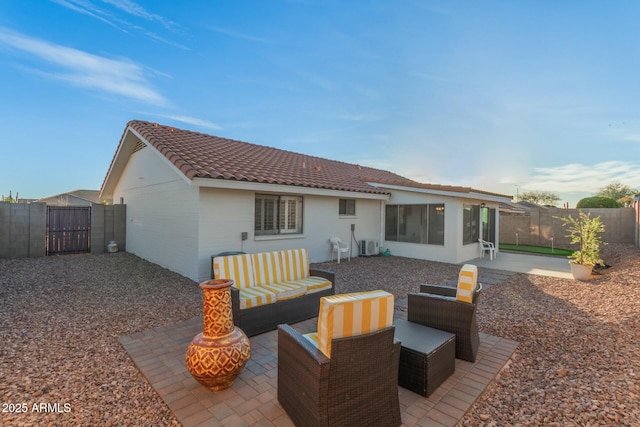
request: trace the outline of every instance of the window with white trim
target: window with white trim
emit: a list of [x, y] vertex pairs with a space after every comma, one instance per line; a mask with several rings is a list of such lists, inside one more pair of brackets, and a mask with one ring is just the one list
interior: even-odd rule
[[480, 205], [465, 204], [463, 208], [463, 244], [465, 245], [475, 243], [477, 243], [480, 236], [479, 232], [480, 228]]
[[339, 215], [342, 216], [355, 216], [356, 212], [356, 200], [354, 199], [339, 199]]
[[255, 206], [254, 227], [255, 235], [302, 234], [302, 214], [303, 198], [300, 196], [283, 196], [264, 194], [255, 194]]

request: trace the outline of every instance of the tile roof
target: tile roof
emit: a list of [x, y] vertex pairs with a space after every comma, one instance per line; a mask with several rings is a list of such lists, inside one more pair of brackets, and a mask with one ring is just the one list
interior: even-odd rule
[[383, 182], [394, 185], [407, 186], [419, 183], [387, 171], [297, 153], [235, 140], [223, 138], [148, 122], [135, 120], [128, 123], [127, 127], [133, 130], [153, 146], [169, 160], [189, 179], [200, 178], [220, 179], [299, 186], [326, 189], [383, 194], [389, 194], [388, 190], [371, 186], [366, 182]]
[[118, 163], [125, 159], [118, 159], [118, 155], [130, 129], [154, 147], [170, 161], [190, 180], [197, 178], [230, 180], [287, 185], [333, 190], [361, 192], [376, 194], [391, 194], [388, 186], [467, 194], [472, 196], [480, 194], [510, 198], [504, 195], [466, 187], [421, 183], [384, 170], [306, 155], [284, 150], [205, 134], [145, 121], [135, 120], [127, 124], [102, 186], [101, 195], [105, 190], [106, 185]]

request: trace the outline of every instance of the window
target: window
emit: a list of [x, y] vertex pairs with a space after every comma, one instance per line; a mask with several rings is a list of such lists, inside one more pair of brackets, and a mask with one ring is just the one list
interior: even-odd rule
[[302, 234], [302, 197], [298, 196], [281, 196], [262, 194], [256, 194], [255, 199], [255, 207], [254, 230], [256, 235], [297, 234]]
[[387, 205], [385, 219], [385, 240], [392, 241], [438, 245], [444, 245], [444, 204], [426, 204], [422, 205]]
[[482, 239], [491, 242], [495, 244], [495, 227], [496, 223], [495, 218], [495, 208], [485, 208], [481, 209], [482, 215]]
[[466, 205], [465, 203], [463, 211], [463, 244], [471, 244], [477, 242], [479, 238], [480, 218], [480, 205]]
[[339, 199], [339, 215], [351, 216], [355, 216], [355, 199]]
[[431, 204], [427, 206], [429, 210], [428, 237], [428, 244], [439, 245], [444, 245], [444, 204]]

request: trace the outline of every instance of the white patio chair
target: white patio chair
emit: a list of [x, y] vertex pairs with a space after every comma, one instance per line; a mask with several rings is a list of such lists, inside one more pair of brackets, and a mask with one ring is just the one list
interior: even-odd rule
[[350, 262], [350, 249], [349, 245], [342, 243], [341, 239], [337, 237], [333, 237], [329, 239], [332, 246], [332, 256], [331, 260], [333, 263], [334, 254], [337, 254], [337, 261], [340, 265], [341, 253], [348, 253], [348, 259]]
[[478, 240], [481, 245], [481, 256], [484, 257], [485, 252], [489, 252], [490, 260], [497, 258], [497, 254], [495, 246], [492, 242], [486, 241], [482, 239], [478, 239]]

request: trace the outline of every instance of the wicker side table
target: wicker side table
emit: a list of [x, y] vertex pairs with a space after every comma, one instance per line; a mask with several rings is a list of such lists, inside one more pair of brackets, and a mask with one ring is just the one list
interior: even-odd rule
[[399, 385], [423, 396], [427, 397], [443, 383], [455, 370], [455, 335], [401, 319], [394, 321], [395, 331], [395, 338], [401, 342], [400, 362], [398, 380]]

